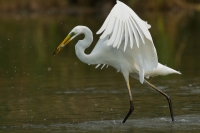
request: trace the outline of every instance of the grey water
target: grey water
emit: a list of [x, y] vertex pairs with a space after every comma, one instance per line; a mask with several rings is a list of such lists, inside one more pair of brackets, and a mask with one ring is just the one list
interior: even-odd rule
[[191, 132], [196, 133], [200, 132], [200, 53], [199, 55], [200, 43], [199, 39], [200, 33], [200, 16], [199, 12], [161, 13], [155, 12], [145, 13], [139, 13], [142, 19], [148, 20], [152, 27], [150, 30], [158, 53], [159, 62], [180, 71], [183, 75], [170, 75], [163, 77], [157, 77], [149, 79], [150, 82], [171, 96], [172, 100], [175, 121], [171, 122], [169, 110], [167, 102], [165, 98], [147, 86], [140, 84], [136, 79], [129, 79], [135, 106], [135, 110], [125, 124], [121, 123], [129, 109], [129, 100], [128, 93], [123, 76], [111, 67], [101, 69], [94, 66], [82, 63], [75, 55], [74, 46], [77, 41], [84, 36], [79, 37], [72, 42], [56, 56], [52, 56], [55, 49], [61, 42], [72, 28], [77, 25], [86, 25], [94, 32], [94, 42], [90, 48], [86, 50], [86, 54], [90, 52], [97, 41], [99, 36], [95, 34], [102, 24], [105, 19], [104, 17], [86, 16], [68, 16], [60, 15], [56, 16], [52, 15], [40, 16], [41, 15], [4, 16], [0, 18], [0, 84], [0, 132], [141, 132], [167, 132], [171, 133], [176, 132], [186, 133]]

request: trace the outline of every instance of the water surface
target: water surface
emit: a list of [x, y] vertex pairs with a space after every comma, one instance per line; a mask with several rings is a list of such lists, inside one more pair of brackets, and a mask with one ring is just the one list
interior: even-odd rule
[[[125, 82], [121, 73], [117, 73], [115, 69], [109, 67], [102, 70], [99, 68], [95, 70], [95, 66], [89, 66], [79, 61], [74, 52], [74, 46], [78, 39], [82, 39], [82, 36], [75, 40], [56, 56], [51, 56], [55, 49], [74, 26], [79, 25], [87, 25], [95, 33], [100, 27], [105, 18], [90, 16], [37, 16], [33, 15], [29, 16], [5, 16], [0, 18], [0, 38], [1, 42], [0, 47], [0, 121], [0, 132], [94, 132], [182, 132], [200, 132], [200, 72], [200, 57], [199, 52], [200, 46], [199, 38], [200, 34], [199, 29], [199, 13], [195, 12], [173, 13], [162, 13], [153, 12], [149, 13], [138, 13], [143, 19], [147, 20], [152, 26], [150, 31], [152, 35], [158, 54], [160, 62], [177, 70], [182, 72], [182, 75], [172, 75], [150, 79], [150, 82], [172, 96], [173, 107], [175, 118], [175, 122], [171, 122], [168, 105], [165, 98], [147, 86], [140, 84], [136, 79], [130, 79], [130, 83], [133, 95], [135, 110], [125, 124], [121, 123], [129, 108], [129, 100]], [[94, 44], [85, 52], [89, 53], [99, 37], [94, 35]]]

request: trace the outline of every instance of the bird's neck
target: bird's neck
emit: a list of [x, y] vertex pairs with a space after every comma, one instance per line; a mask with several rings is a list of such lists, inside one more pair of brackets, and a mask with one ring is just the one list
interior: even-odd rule
[[85, 35], [85, 38], [83, 40], [79, 40], [75, 47], [75, 51], [78, 58], [83, 62], [88, 64], [92, 64], [94, 63], [91, 58], [92, 58], [89, 54], [85, 54], [85, 49], [89, 47], [91, 44], [93, 40], [93, 35], [91, 31], [88, 27], [84, 27], [81, 32], [81, 33]]

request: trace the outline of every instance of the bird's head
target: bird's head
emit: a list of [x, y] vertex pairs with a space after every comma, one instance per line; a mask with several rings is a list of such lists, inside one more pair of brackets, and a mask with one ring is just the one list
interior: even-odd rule
[[61, 43], [57, 48], [53, 54], [54, 55], [58, 54], [65, 46], [77, 36], [81, 33], [81, 29], [80, 26], [76, 26], [76, 27], [72, 29], [72, 30]]

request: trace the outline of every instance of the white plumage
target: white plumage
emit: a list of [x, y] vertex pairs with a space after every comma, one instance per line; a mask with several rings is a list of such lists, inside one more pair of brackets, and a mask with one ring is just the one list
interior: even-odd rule
[[104, 31], [100, 38], [101, 39], [105, 38], [107, 35], [111, 36], [107, 45], [113, 45], [113, 47], [119, 46], [121, 43], [123, 38], [125, 37], [125, 41], [124, 50], [125, 52], [128, 43], [129, 43], [131, 48], [134, 44], [138, 46], [139, 47], [141, 40], [144, 45], [145, 43], [145, 38], [149, 40], [153, 43], [152, 38], [148, 30], [151, 26], [144, 21], [139, 18], [137, 14], [126, 5], [123, 3], [119, 1], [118, 0], [116, 5], [115, 5], [106, 19], [104, 23], [97, 33], [98, 34], [99, 34]]
[[138, 16], [133, 10], [123, 3], [117, 0], [117, 4], [113, 8], [108, 16], [102, 26], [97, 33], [98, 34], [102, 33], [99, 40], [94, 48], [90, 54], [85, 54], [85, 49], [89, 47], [93, 40], [93, 35], [90, 29], [85, 26], [76, 26], [68, 35], [58, 47], [54, 53], [54, 55], [58, 53], [61, 49], [77, 36], [84, 33], [85, 37], [83, 40], [79, 40], [75, 47], [76, 54], [81, 61], [88, 64], [97, 64], [96, 69], [102, 64], [101, 70], [105, 65], [114, 67], [118, 71], [122, 73], [126, 81], [129, 93], [130, 99], [130, 110], [123, 122], [125, 122], [131, 113], [133, 109], [133, 104], [131, 92], [129, 82], [129, 75], [137, 79], [142, 83], [146, 83], [148, 84], [157, 91], [164, 95], [168, 100], [169, 103], [171, 116], [173, 122], [173, 116], [171, 104], [171, 100], [169, 96], [145, 80], [145, 76], [147, 78], [156, 76], [161, 75], [165, 75], [173, 73], [180, 74], [180, 72], [174, 70], [168, 67], [158, 63], [158, 59], [156, 50], [151, 36], [149, 30], [148, 30], [151, 26], [141, 19]]
[[[140, 78], [140, 82], [143, 83], [144, 79], [144, 75], [145, 71], [150, 71], [157, 67], [158, 63], [157, 54], [154, 46], [153, 41], [148, 29], [151, 27], [149, 24], [138, 17], [138, 15], [126, 5], [123, 3], [119, 1], [118, 0], [116, 5], [115, 5], [106, 19], [104, 23], [97, 33], [97, 34], [104, 33], [99, 38], [103, 40], [108, 37], [108, 40], [107, 45], [119, 48], [121, 44], [124, 48], [124, 53], [134, 54], [130, 57], [132, 57], [137, 66], [137, 70], [139, 74]], [[132, 49], [132, 51], [125, 51], [128, 49]], [[101, 45], [101, 43], [96, 43], [98, 48], [98, 44]]]

